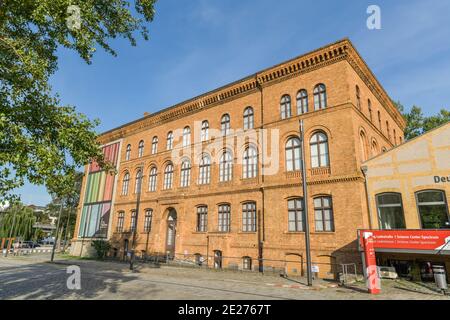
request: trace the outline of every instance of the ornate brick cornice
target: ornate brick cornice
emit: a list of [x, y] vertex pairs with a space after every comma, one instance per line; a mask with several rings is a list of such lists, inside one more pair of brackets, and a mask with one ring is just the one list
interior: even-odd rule
[[381, 85], [370, 70], [349, 39], [344, 39], [277, 65], [261, 71], [253, 75], [240, 80], [163, 110], [106, 132], [99, 136], [100, 143], [104, 143], [122, 138], [129, 134], [138, 132], [188, 115], [224, 102], [228, 102], [241, 96], [255, 92], [261, 88], [272, 85], [279, 82], [335, 63], [346, 59], [361, 78], [377, 97], [387, 111], [401, 128], [405, 126], [405, 121]]

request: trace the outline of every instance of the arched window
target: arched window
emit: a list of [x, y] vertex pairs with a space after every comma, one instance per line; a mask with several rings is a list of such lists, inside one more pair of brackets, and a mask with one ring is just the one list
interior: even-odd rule
[[314, 109], [317, 110], [325, 109], [327, 106], [327, 99], [326, 88], [324, 84], [319, 84], [315, 87], [314, 92]]
[[220, 204], [218, 208], [218, 226], [219, 232], [228, 232], [230, 231], [231, 217], [231, 206], [228, 204]]
[[388, 152], [387, 151], [386, 147], [383, 147], [382, 149], [382, 153]]
[[230, 132], [230, 118], [229, 114], [224, 114], [221, 119], [221, 130], [222, 136], [227, 136]]
[[242, 258], [242, 262], [243, 264], [242, 266], [243, 270], [252, 270], [252, 261], [251, 257], [246, 256]]
[[308, 97], [307, 90], [303, 89], [299, 91], [297, 95], [297, 113], [298, 115], [309, 112], [308, 111]]
[[358, 85], [356, 85], [356, 96], [357, 106], [360, 111], [361, 109], [361, 103], [360, 90]]
[[390, 122], [386, 121], [386, 126], [387, 136], [389, 140], [391, 140], [390, 131], [389, 123]]
[[286, 161], [286, 171], [290, 172], [291, 171], [297, 171], [301, 170], [301, 156], [300, 139], [296, 137], [290, 137], [286, 143], [285, 149]]
[[142, 139], [139, 143], [138, 148], [138, 157], [141, 158], [143, 156], [144, 152], [144, 142]]
[[381, 229], [405, 229], [406, 227], [404, 218], [404, 214], [402, 204], [401, 194], [397, 193], [385, 193], [383, 194], [376, 195], [377, 211], [378, 211], [379, 227]]
[[131, 156], [131, 144], [128, 144], [126, 150], [126, 156], [125, 158], [126, 160], [130, 160]]
[[394, 128], [393, 133], [394, 145], [397, 145], [397, 140], [396, 131]]
[[446, 201], [446, 197], [444, 191], [438, 190], [424, 190], [416, 193], [416, 198], [421, 224], [422, 229], [446, 229], [450, 228], [449, 215], [448, 207]]
[[122, 188], [122, 195], [128, 195], [128, 191], [129, 187], [130, 176], [128, 172], [126, 172], [123, 179]]
[[181, 187], [188, 187], [190, 184], [191, 166], [190, 160], [186, 159], [182, 161], [181, 170]]
[[173, 133], [171, 130], [167, 135], [167, 145], [166, 150], [172, 150], [173, 148], [173, 142], [174, 138]]
[[254, 127], [254, 112], [252, 107], [247, 107], [244, 111], [244, 117], [243, 115], [244, 125], [244, 130], [253, 129]]
[[145, 233], [149, 233], [151, 230], [152, 221], [153, 211], [152, 209], [147, 209], [145, 210], [144, 227], [144, 231]]
[[205, 120], [205, 121], [202, 122], [201, 133], [201, 141], [203, 142], [208, 140], [209, 138], [209, 122]]
[[257, 151], [255, 147], [251, 146], [248, 146], [244, 152], [243, 161], [243, 178], [246, 179], [253, 178], [257, 177], [258, 169], [258, 160]]
[[367, 160], [368, 159], [367, 144], [367, 140], [365, 135], [364, 132], [361, 131], [360, 134], [360, 139], [361, 155], [361, 159], [363, 162]]
[[183, 129], [183, 147], [186, 147], [190, 145], [191, 141], [191, 131], [189, 126], [188, 126]]
[[201, 185], [208, 184], [211, 182], [210, 181], [211, 161], [209, 155], [205, 154], [203, 154], [201, 160], [200, 159], [199, 172], [199, 178], [198, 183]]
[[158, 138], [156, 135], [154, 138], [153, 136], [152, 143], [152, 153], [153, 155], [157, 153], [158, 147]]
[[131, 232], [135, 232], [136, 230], [136, 226], [137, 222], [136, 217], [136, 211], [134, 210], [131, 211], [130, 229]]
[[305, 229], [305, 221], [304, 210], [303, 199], [301, 198], [296, 198], [288, 200], [288, 231], [291, 232], [303, 232]]
[[243, 204], [242, 209], [242, 231], [245, 232], [256, 232], [256, 203], [254, 202], [248, 202]]
[[332, 201], [331, 197], [327, 196], [322, 196], [320, 197], [314, 198], [315, 223], [316, 232], [334, 232], [334, 222], [332, 205]]
[[380, 130], [382, 129], [382, 125], [381, 114], [379, 110], [377, 113], [378, 117], [378, 122], [379, 128]]
[[207, 206], [201, 206], [197, 207], [197, 232], [206, 232], [207, 230], [207, 217], [208, 211]]
[[328, 140], [326, 134], [322, 132], [316, 132], [311, 138], [310, 142], [311, 164], [311, 168], [325, 167], [329, 167], [329, 155]]
[[116, 228], [116, 232], [120, 233], [123, 232], [124, 222], [124, 217], [125, 213], [122, 211], [118, 213], [117, 224]]
[[142, 171], [140, 170], [138, 170], [136, 174], [135, 181], [135, 188], [134, 193], [137, 194], [141, 192], [142, 176], [143, 178]]
[[219, 168], [219, 181], [222, 182], [231, 181], [232, 179], [233, 158], [232, 157], [231, 152], [227, 150], [225, 150], [222, 155], [220, 159]]
[[157, 169], [156, 167], [152, 167], [150, 171], [149, 180], [149, 191], [154, 192], [156, 191], [157, 181]]
[[290, 118], [292, 114], [291, 109], [291, 97], [288, 95], [284, 95], [281, 99], [280, 105], [280, 109], [281, 119], [283, 119]]
[[373, 122], [372, 108], [371, 101], [372, 100], [368, 99], [368, 108], [370, 121]]
[[376, 156], [379, 152], [379, 150], [377, 142], [374, 140], [373, 139], [371, 146], [371, 150], [372, 156]]
[[173, 179], [173, 164], [171, 163], [169, 163], [166, 167], [164, 171], [164, 190], [167, 190], [172, 189]]

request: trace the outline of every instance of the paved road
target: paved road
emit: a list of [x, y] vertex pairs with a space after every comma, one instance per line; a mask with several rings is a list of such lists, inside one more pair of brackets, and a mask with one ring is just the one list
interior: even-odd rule
[[[131, 272], [127, 269], [127, 265], [107, 262], [100, 262], [81, 260], [66, 260], [58, 259], [56, 264], [47, 263], [49, 256], [42, 256], [0, 258], [0, 299], [184, 299], [195, 300], [212, 299], [225, 300], [232, 299], [240, 300], [255, 299], [259, 300], [274, 299], [334, 299], [447, 299], [437, 294], [425, 294], [403, 290], [392, 286], [385, 287], [383, 294], [375, 297], [367, 294], [360, 288], [345, 288], [331, 287], [329, 282], [317, 281], [313, 288], [308, 288], [298, 282], [275, 276], [262, 276], [258, 274], [253, 274], [233, 272], [218, 272], [211, 270], [203, 270], [171, 267], [151, 268], [138, 268], [138, 272]], [[66, 273], [69, 264], [79, 265], [81, 269], [81, 290], [69, 290], [66, 285], [67, 279], [70, 275]]]

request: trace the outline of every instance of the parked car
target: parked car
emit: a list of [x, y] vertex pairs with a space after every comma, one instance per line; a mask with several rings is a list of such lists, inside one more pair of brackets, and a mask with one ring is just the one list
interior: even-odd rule
[[380, 278], [385, 279], [392, 279], [394, 280], [398, 278], [398, 275], [395, 268], [393, 267], [379, 266], [378, 269], [378, 271]]

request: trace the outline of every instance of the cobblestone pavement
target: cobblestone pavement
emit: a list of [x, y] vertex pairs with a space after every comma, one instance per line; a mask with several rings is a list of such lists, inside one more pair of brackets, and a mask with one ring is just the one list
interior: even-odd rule
[[[249, 273], [181, 268], [166, 266], [155, 268], [138, 265], [135, 272], [129, 271], [126, 264], [85, 260], [74, 260], [58, 257], [55, 264], [48, 263], [49, 255], [36, 255], [38, 256], [0, 258], [0, 299], [163, 299], [204, 300], [202, 299], [233, 300], [299, 299], [304, 300], [316, 299], [334, 300], [399, 299], [410, 300], [450, 299], [424, 288], [420, 291], [428, 293], [414, 292], [418, 288], [408, 286], [403, 283], [384, 281], [382, 287], [382, 295], [372, 296], [367, 294], [363, 284], [355, 285], [350, 288], [338, 287], [335, 283], [317, 280], [312, 288], [305, 286], [303, 280], [289, 280], [273, 275], [263, 275]], [[69, 265], [79, 265], [81, 270], [81, 290], [69, 290], [66, 285], [67, 278], [71, 275], [66, 272]]]

